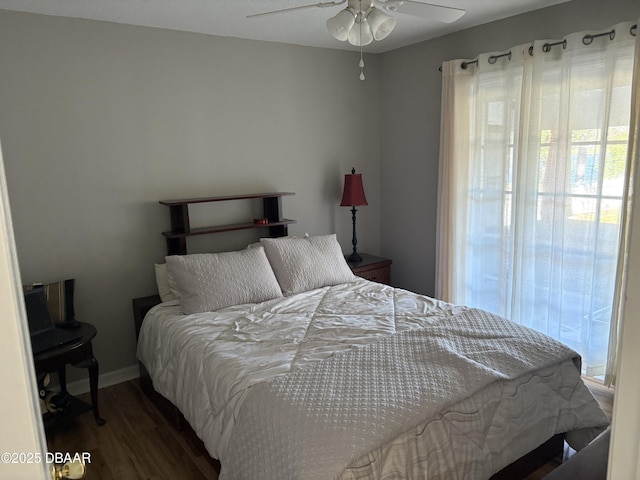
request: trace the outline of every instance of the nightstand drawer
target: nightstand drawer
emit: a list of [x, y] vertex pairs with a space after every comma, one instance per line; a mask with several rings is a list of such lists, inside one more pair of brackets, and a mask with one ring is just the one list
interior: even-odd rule
[[355, 275], [359, 276], [368, 280], [379, 282], [379, 283], [390, 284], [391, 278], [391, 267], [392, 261], [389, 259], [361, 253], [362, 261], [357, 263], [349, 263], [349, 265]]

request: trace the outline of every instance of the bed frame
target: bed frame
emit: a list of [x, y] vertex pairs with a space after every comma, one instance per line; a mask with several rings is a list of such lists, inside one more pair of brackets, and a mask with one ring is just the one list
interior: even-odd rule
[[[562, 458], [564, 447], [564, 434], [558, 434], [548, 440], [537, 448], [506, 467], [499, 472], [492, 476], [490, 480], [515, 480], [524, 478], [545, 464], [559, 456]], [[143, 364], [139, 362], [140, 370], [140, 380], [141, 388], [152, 402], [162, 413], [176, 431], [185, 431], [206, 452], [203, 442], [197, 436], [178, 408], [155, 390], [150, 376]], [[138, 338], [143, 319], [151, 308], [160, 303], [160, 297], [155, 295], [133, 299], [133, 308], [135, 325], [136, 339]], [[220, 473], [220, 462], [210, 457], [212, 466]]]

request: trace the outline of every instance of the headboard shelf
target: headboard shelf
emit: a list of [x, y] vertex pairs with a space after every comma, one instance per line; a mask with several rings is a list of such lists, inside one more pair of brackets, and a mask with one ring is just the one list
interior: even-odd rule
[[235, 200], [252, 199], [269, 198], [296, 195], [292, 192], [273, 192], [269, 193], [243, 194], [238, 195], [220, 196], [172, 200], [163, 200], [158, 203], [169, 206], [186, 205], [196, 203], [203, 203]]
[[[222, 196], [159, 201], [159, 203], [168, 206], [170, 210], [171, 230], [162, 234], [166, 237], [168, 255], [181, 255], [187, 253], [186, 239], [191, 236], [219, 233], [223, 232], [248, 229], [269, 228], [269, 236], [274, 237], [286, 236], [288, 232], [288, 225], [297, 221], [283, 218], [282, 213], [282, 197], [295, 194], [291, 192], [274, 192], [269, 193], [246, 194], [227, 196]], [[235, 200], [251, 200], [254, 199], [263, 199], [263, 215], [268, 223], [260, 223], [246, 222], [233, 224], [194, 228], [190, 228], [189, 211], [189, 204], [195, 204]]]
[[246, 223], [231, 224], [206, 227], [192, 228], [188, 233], [176, 233], [169, 231], [161, 233], [168, 238], [176, 238], [208, 234], [219, 233], [229, 231], [241, 230], [245, 229], [268, 228], [278, 226], [282, 226], [296, 223], [296, 220], [284, 219], [279, 222], [270, 222], [266, 224]]

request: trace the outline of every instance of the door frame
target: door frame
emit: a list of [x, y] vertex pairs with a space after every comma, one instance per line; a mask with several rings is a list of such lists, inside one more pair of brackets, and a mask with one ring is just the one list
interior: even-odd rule
[[46, 440], [38, 398], [38, 392], [29, 336], [9, 205], [2, 151], [0, 144], [0, 383], [0, 421], [3, 427], [0, 431], [0, 470], [2, 478], [27, 479], [46, 479], [51, 477], [46, 460]]

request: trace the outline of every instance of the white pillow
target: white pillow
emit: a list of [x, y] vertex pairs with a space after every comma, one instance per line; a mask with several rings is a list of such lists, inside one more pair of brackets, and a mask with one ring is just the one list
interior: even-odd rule
[[290, 295], [317, 288], [350, 282], [356, 279], [345, 259], [335, 234], [303, 238], [264, 238], [260, 240], [264, 246], [267, 256], [282, 290], [285, 295]]
[[169, 275], [165, 263], [161, 264], [154, 264], [155, 268], [155, 275], [158, 292], [162, 302], [166, 302], [179, 299], [179, 293], [176, 288], [175, 281], [172, 275]]
[[185, 314], [213, 311], [230, 306], [248, 303], [257, 303], [283, 296], [279, 285], [268, 261], [263, 248], [255, 248], [238, 251], [209, 254], [201, 254], [166, 256], [168, 273], [174, 277], [181, 301], [182, 311]]

